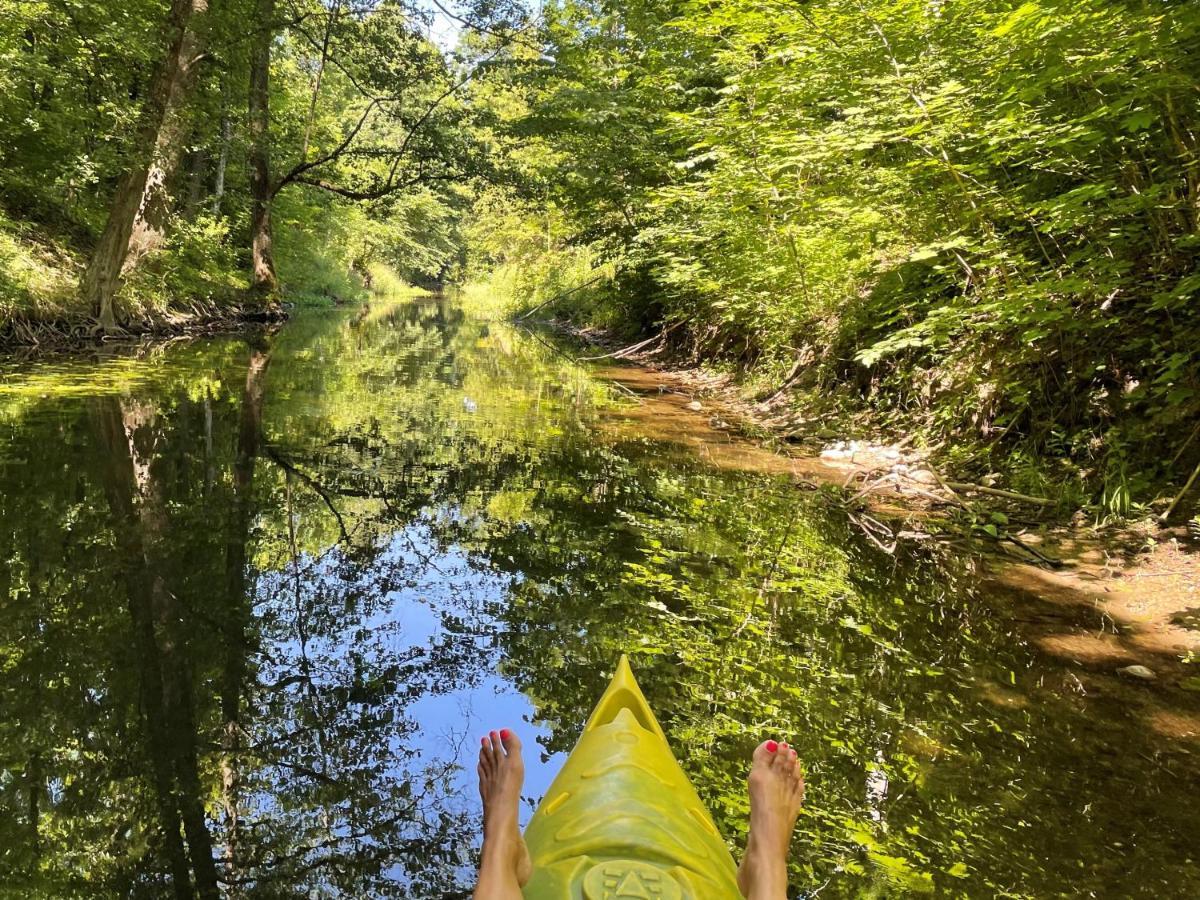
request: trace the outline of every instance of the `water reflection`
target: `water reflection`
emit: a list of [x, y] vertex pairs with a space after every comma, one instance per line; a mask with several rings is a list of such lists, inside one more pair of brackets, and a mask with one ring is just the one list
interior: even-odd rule
[[1149, 735], [1115, 705], [1070, 692], [1062, 670], [1032, 654], [1006, 618], [971, 594], [969, 572], [942, 559], [887, 559], [862, 542], [821, 494], [800, 492], [783, 476], [706, 463], [689, 448], [650, 435], [641, 409], [544, 345], [440, 302], [298, 318], [279, 332], [175, 347], [148, 357], [50, 363], [3, 380], [0, 418], [8, 438], [0, 454], [0, 671], [0, 882], [24, 896], [465, 897], [475, 844], [470, 756], [480, 727], [528, 717], [531, 805], [574, 740], [619, 651], [627, 650], [686, 767], [733, 842], [745, 824], [744, 757], [765, 730], [789, 734], [809, 762], [810, 802], [796, 846], [795, 885], [830, 897], [916, 893], [1185, 895], [1200, 875], [1187, 796], [1200, 786], [1190, 746]]

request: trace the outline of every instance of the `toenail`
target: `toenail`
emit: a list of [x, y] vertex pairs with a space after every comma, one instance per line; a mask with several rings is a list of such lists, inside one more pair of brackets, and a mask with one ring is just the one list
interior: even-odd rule
[[505, 741], [509, 740], [512, 736], [512, 732], [508, 729], [502, 729], [500, 732], [500, 737]]
[[488, 739], [485, 737], [481, 737], [481, 746], [486, 747], [488, 743]]
[[768, 752], [773, 753], [777, 751], [779, 745], [776, 741], [772, 740], [768, 740], [765, 745]]

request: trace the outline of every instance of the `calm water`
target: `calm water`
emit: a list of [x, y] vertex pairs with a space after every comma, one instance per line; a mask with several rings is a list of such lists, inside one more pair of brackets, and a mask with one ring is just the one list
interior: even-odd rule
[[526, 333], [470, 319], [442, 301], [300, 316], [277, 333], [170, 346], [139, 356], [8, 365], [0, 374], [0, 897], [455, 897], [467, 894], [478, 820], [472, 760], [481, 731], [510, 724], [527, 737], [530, 809], [567, 753], [620, 652], [627, 651], [679, 755], [734, 847], [745, 825], [744, 758], [761, 737], [785, 735], [802, 751], [811, 786], [794, 849], [793, 884], [797, 896], [1194, 896], [1200, 889], [1197, 746], [1164, 738], [1128, 712], [1119, 694], [1094, 697], [1073, 689], [1067, 665], [1038, 657], [1002, 605], [976, 595], [964, 567], [930, 558], [891, 559], [860, 537], [825, 495], [668, 439], [674, 426]]

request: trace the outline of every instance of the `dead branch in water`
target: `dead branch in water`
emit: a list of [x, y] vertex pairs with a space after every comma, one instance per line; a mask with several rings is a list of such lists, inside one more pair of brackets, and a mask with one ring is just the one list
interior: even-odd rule
[[616, 359], [623, 359], [652, 343], [660, 340], [688, 320], [681, 320], [662, 330], [659, 334], [645, 340], [613, 352], [595, 356], [585, 357], [580, 357], [578, 361], [593, 361], [611, 358]]
[[[848, 517], [855, 523], [866, 537], [881, 551], [889, 555], [894, 555], [898, 542], [898, 538], [892, 530], [869, 515], [861, 514], [861, 519], [852, 513], [848, 513]], [[881, 534], [885, 534], [891, 541], [891, 545], [884, 545], [876, 535], [876, 530]]]

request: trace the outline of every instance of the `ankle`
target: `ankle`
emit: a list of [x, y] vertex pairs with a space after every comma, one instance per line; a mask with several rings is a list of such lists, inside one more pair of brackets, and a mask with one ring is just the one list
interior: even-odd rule
[[776, 860], [785, 867], [791, 837], [782, 833], [778, 829], [761, 827], [757, 829], [752, 827], [747, 838], [746, 849], [746, 856], [752, 855], [764, 861]]
[[749, 895], [753, 898], [785, 897], [787, 885], [787, 862], [786, 853], [780, 853], [751, 838], [748, 842], [738, 876], [745, 879], [747, 887], [753, 888]]
[[485, 830], [481, 850], [481, 857], [485, 859], [492, 857], [505, 860], [511, 858], [516, 845], [515, 838], [505, 829], [498, 829], [491, 831]]
[[482, 831], [485, 841], [501, 841], [507, 839], [511, 830], [501, 816], [494, 817], [484, 817]]

